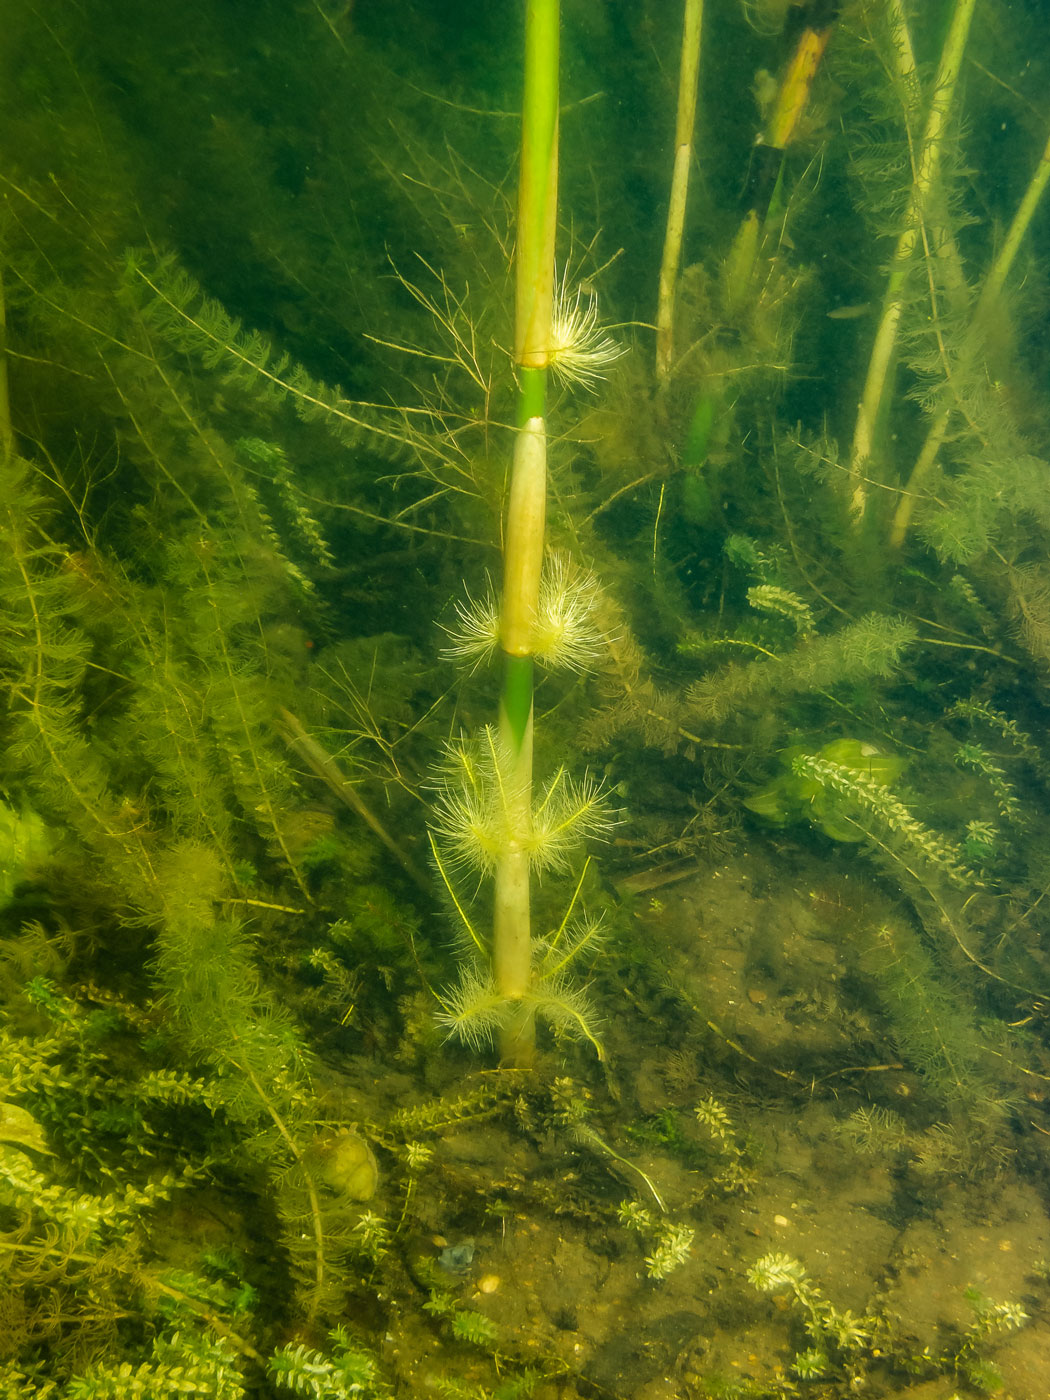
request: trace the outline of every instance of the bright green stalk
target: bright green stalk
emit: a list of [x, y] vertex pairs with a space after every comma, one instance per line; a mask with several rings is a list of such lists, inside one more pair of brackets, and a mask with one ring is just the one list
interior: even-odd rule
[[554, 282], [554, 251], [557, 213], [559, 20], [559, 0], [528, 0], [526, 11], [522, 147], [518, 200], [515, 358], [519, 365], [543, 369], [547, 367]]
[[[890, 267], [879, 326], [873, 346], [855, 427], [850, 465], [851, 507], [858, 519], [864, 515], [867, 502], [867, 475], [875, 448], [875, 440], [895, 353], [906, 297], [907, 275], [924, 233], [927, 202], [940, 177], [941, 160], [956, 88], [976, 0], [957, 0], [933, 84], [929, 110], [913, 174], [912, 188], [904, 228], [898, 239]], [[890, 12], [904, 25], [903, 11], [894, 5]]]
[[534, 1014], [528, 1000], [533, 979], [528, 852], [532, 830], [532, 631], [537, 610], [544, 543], [546, 492], [546, 387], [554, 282], [554, 255], [557, 209], [559, 0], [528, 0], [526, 11], [522, 150], [519, 190], [517, 238], [515, 358], [519, 368], [518, 428], [506, 521], [500, 639], [505, 658], [505, 675], [500, 707], [500, 733], [506, 771], [503, 775], [511, 838], [495, 869], [493, 971], [498, 993], [520, 1009], [501, 1030], [502, 1061], [520, 1065], [531, 1062], [535, 1038]]
[[547, 366], [533, 367], [521, 366], [519, 370], [518, 426], [523, 428], [530, 418], [544, 418], [546, 410]]
[[674, 299], [682, 246], [691, 161], [693, 156], [695, 116], [700, 55], [703, 0], [686, 0], [684, 25], [681, 54], [675, 141], [675, 157], [664, 247], [659, 280], [657, 324], [657, 376], [665, 380], [670, 371], [673, 348]]
[[533, 662], [531, 657], [519, 657], [507, 656], [505, 660], [504, 683], [501, 698], [501, 709], [508, 727], [510, 740], [515, 749], [520, 749], [525, 742], [527, 726], [531, 716], [533, 687]]

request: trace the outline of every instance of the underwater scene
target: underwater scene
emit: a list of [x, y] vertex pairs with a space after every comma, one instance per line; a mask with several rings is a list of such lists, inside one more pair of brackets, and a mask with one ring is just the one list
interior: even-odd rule
[[1041, 0], [190, 0], [6, 0], [0, 57], [0, 1400], [346, 1400], [971, 1400], [1050, 1400], [1050, 34]]

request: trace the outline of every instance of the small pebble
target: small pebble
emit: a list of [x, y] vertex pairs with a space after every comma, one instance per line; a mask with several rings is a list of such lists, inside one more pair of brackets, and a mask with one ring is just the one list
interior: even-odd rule
[[457, 1245], [448, 1245], [439, 1253], [438, 1262], [441, 1267], [454, 1274], [464, 1275], [469, 1271], [476, 1250], [473, 1238], [469, 1238], [462, 1243]]
[[478, 1281], [476, 1286], [478, 1291], [483, 1294], [493, 1294], [499, 1289], [501, 1282], [499, 1276], [492, 1274], [488, 1274], [481, 1277]]
[[785, 1216], [779, 1214], [774, 1216], [774, 1224], [779, 1227], [783, 1228], [791, 1225], [792, 1222]]

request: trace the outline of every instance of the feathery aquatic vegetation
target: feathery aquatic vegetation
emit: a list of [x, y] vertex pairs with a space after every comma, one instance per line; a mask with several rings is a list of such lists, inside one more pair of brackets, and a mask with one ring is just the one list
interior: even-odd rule
[[549, 348], [549, 364], [552, 371], [565, 384], [593, 390], [606, 373], [609, 367], [626, 353], [626, 348], [604, 333], [599, 320], [597, 293], [580, 285], [573, 294], [567, 286], [567, 273], [563, 272], [553, 303]]

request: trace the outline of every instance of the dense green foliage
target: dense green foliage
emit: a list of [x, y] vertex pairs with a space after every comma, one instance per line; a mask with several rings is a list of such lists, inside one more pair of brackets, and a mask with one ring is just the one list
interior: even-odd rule
[[[171, 15], [125, 0], [98, 13], [14, 2], [1, 47], [0, 243], [9, 415], [0, 418], [0, 1396], [388, 1396], [393, 1386], [377, 1353], [398, 1306], [413, 1312], [447, 1365], [440, 1393], [485, 1395], [476, 1356], [510, 1365], [493, 1394], [526, 1394], [555, 1371], [409, 1257], [431, 1139], [504, 1114], [540, 1144], [565, 1137], [632, 1182], [653, 1183], [590, 1128], [563, 1066], [608, 1087], [571, 1037], [631, 1008], [677, 1048], [660, 950], [632, 938], [630, 893], [702, 868], [748, 841], [870, 880], [878, 903], [858, 899], [842, 956], [851, 991], [891, 1052], [919, 1073], [929, 1120], [964, 1124], [972, 1168], [1033, 1129], [1022, 1096], [1050, 1073], [1046, 1036], [1050, 666], [1050, 356], [1038, 315], [1050, 250], [1043, 208], [1006, 262], [1002, 248], [1042, 159], [1038, 67], [1015, 81], [1039, 8], [977, 5], [982, 61], [967, 68], [937, 146], [934, 178], [917, 201], [913, 168], [944, 34], [919, 5], [846, 4], [749, 258], [739, 198], [758, 121], [750, 87], [790, 51], [770, 6], [711, 0], [694, 189], [670, 377], [653, 373], [651, 323], [673, 119], [677, 7], [565, 4], [561, 265], [569, 311], [583, 309], [605, 374], [557, 389], [549, 532], [558, 554], [551, 651], [585, 606], [597, 629], [580, 664], [538, 686], [537, 785], [555, 837], [572, 825], [606, 841], [603, 856], [537, 896], [549, 1057], [534, 1079], [456, 1085], [472, 1058], [443, 1041], [442, 1020], [480, 1050], [488, 1034], [475, 876], [502, 808], [446, 770], [480, 765], [471, 743], [493, 711], [485, 597], [497, 567], [515, 388], [509, 362], [518, 7], [482, 6], [469, 33], [440, 4], [377, 7], [260, 5], [247, 34], [236, 4], [194, 4]], [[883, 1324], [839, 1337], [834, 1308], [798, 1276], [793, 1297], [809, 1318], [812, 1377], [849, 1365]], [[769, 1066], [759, 1045], [742, 1048], [683, 995], [676, 1008], [767, 1092], [815, 1085], [824, 1066]], [[746, 1190], [752, 1157], [722, 1125], [702, 1151], [667, 1118], [658, 1140], [729, 1191]], [[892, 300], [899, 325], [870, 451], [849, 448], [876, 326]], [[687, 1257], [693, 1227], [645, 1216], [659, 1279]], [[348, 1141], [385, 1182], [375, 1209], [339, 1166]], [[978, 1324], [936, 1366], [978, 1374]], [[448, 639], [465, 629], [481, 636], [465, 677]], [[894, 18], [907, 11], [918, 66], [904, 65]], [[622, 1217], [599, 1190], [587, 1208], [606, 1230]], [[379, 1067], [401, 1076], [396, 1103], [375, 1089]], [[915, 250], [896, 268], [891, 249], [911, 225]], [[587, 819], [612, 794], [623, 810]]]

